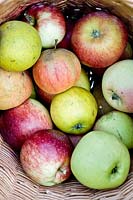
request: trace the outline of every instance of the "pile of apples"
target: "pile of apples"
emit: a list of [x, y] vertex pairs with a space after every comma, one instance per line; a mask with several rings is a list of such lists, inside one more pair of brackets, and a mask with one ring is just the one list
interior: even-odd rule
[[1, 112], [0, 117], [0, 132], [3, 138], [20, 156], [20, 162], [25, 172], [32, 180], [41, 185], [50, 186], [58, 184], [68, 180], [72, 174], [81, 184], [94, 189], [110, 189], [118, 187], [125, 182], [130, 170], [130, 151], [133, 147], [133, 122], [131, 114], [133, 113], [133, 69], [132, 48], [128, 36], [128, 29], [122, 20], [107, 11], [97, 10], [93, 11], [74, 17], [66, 15], [56, 7], [42, 3], [38, 3], [28, 7], [17, 19], [8, 21], [0, 25], [0, 108]]

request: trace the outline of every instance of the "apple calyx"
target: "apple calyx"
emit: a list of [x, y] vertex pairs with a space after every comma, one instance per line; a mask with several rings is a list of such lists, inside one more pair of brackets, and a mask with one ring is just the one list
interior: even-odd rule
[[92, 34], [91, 34], [93, 38], [99, 38], [101, 34], [100, 35], [100, 31], [94, 29], [92, 32]]
[[120, 100], [120, 98], [117, 94], [113, 92], [112, 95], [112, 100]]
[[77, 124], [73, 126], [73, 129], [75, 129], [79, 130], [83, 128], [83, 125], [81, 123], [77, 123]]
[[111, 174], [113, 174], [117, 173], [118, 169], [118, 167], [116, 166], [112, 169]]

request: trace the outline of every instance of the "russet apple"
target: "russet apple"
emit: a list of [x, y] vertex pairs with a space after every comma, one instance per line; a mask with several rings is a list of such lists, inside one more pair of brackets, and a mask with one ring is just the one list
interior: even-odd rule
[[36, 28], [41, 38], [43, 48], [50, 48], [55, 46], [55, 40], [57, 44], [64, 38], [66, 31], [66, 26], [65, 19], [62, 12], [54, 6], [50, 5], [46, 5], [43, 3], [39, 3], [37, 4], [32, 5], [26, 9], [24, 13], [25, 21], [29, 22], [32, 25]]
[[120, 61], [119, 61], [107, 68], [103, 75], [102, 80], [102, 89], [103, 95], [108, 104], [115, 109], [121, 111], [129, 113], [132, 113], [133, 111], [133, 100], [132, 102], [133, 96], [133, 60], [129, 59], [124, 60]]
[[72, 48], [82, 63], [90, 67], [97, 68], [105, 67], [109, 66], [118, 60], [123, 52], [126, 46], [128, 38], [128, 33], [125, 24], [116, 16], [106, 12], [102, 11], [94, 11], [80, 18], [74, 26], [71, 38]]
[[30, 99], [27, 100], [22, 104], [17, 107], [7, 110], [2, 113], [0, 117], [0, 132], [5, 141], [15, 150], [19, 151], [20, 150], [22, 145], [27, 138], [28, 138], [37, 131], [40, 130], [45, 129], [49, 129], [53, 128], [53, 124], [49, 113], [47, 109], [38, 101], [30, 98]]
[[14, 72], [3, 70], [5, 69], [0, 68], [0, 110], [6, 110], [20, 105], [21, 104], [31, 96], [33, 87], [33, 83], [31, 78], [29, 75], [26, 71], [22, 72]]
[[52, 120], [56, 126], [57, 128], [66, 133], [73, 134], [83, 134], [87, 132], [87, 131], [91, 129], [95, 121], [97, 114], [97, 104], [95, 99], [91, 92], [83, 88], [76, 86], [74, 86], [69, 89], [65, 91], [54, 96], [51, 103], [50, 108], [50, 113]]
[[129, 172], [130, 166], [130, 156], [129, 152], [127, 148], [115, 135], [102, 131], [90, 131], [92, 132], [88, 132], [85, 136], [83, 136], [74, 149], [74, 150], [71, 157], [71, 169], [73, 174], [78, 181], [82, 184], [90, 188], [95, 189], [101, 190], [102, 189], [110, 189], [115, 188], [123, 184], [127, 178]]
[[55, 185], [61, 183], [69, 178], [71, 174], [70, 165], [70, 160], [73, 149], [72, 145], [68, 137], [63, 132], [56, 130], [53, 129], [49, 130], [44, 130], [38, 131], [28, 139], [26, 140], [21, 149], [20, 155], [20, 159], [22, 166], [24, 170], [31, 179], [40, 185], [49, 186]]
[[72, 87], [79, 78], [80, 77], [81, 69], [81, 65], [79, 60], [76, 55], [72, 52], [66, 49], [60, 48], [56, 49], [48, 49], [43, 51], [40, 57], [36, 63], [33, 67], [33, 77], [35, 82], [38, 86], [40, 88], [46, 92], [52, 94], [56, 94], [64, 91]]
[[109, 112], [100, 117], [95, 123], [93, 130], [98, 130], [108, 132], [108, 133], [116, 135], [127, 147], [128, 149], [132, 149], [133, 147], [133, 121], [131, 117], [127, 114], [126, 113], [114, 110], [114, 111]]

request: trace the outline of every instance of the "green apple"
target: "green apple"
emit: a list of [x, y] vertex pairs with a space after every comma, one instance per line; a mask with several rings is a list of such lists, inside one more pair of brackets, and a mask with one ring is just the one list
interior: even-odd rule
[[65, 91], [54, 96], [51, 103], [50, 107], [50, 111], [51, 117], [54, 123], [58, 128], [64, 132], [72, 134], [81, 134], [85, 133], [92, 128], [93, 125], [95, 121], [97, 114], [97, 104], [95, 99], [91, 92], [83, 88], [75, 86], [74, 86], [69, 89]]
[[131, 117], [127, 114], [119, 111], [116, 111], [114, 110], [100, 117], [96, 122], [93, 128], [93, 130], [98, 130], [108, 132], [115, 135], [120, 138], [125, 145], [130, 149], [133, 148], [133, 121]]
[[74, 85], [77, 86], [84, 88], [90, 91], [90, 81], [88, 75], [84, 69], [82, 68], [81, 67], [81, 71], [79, 79], [78, 79]]
[[38, 59], [41, 53], [42, 46], [41, 41], [39, 34], [35, 28], [25, 22], [14, 20], [3, 23], [0, 27], [0, 66], [4, 69], [8, 71], [23, 71], [33, 66]]
[[102, 88], [103, 96], [110, 106], [117, 110], [129, 113], [133, 113], [133, 100], [132, 102], [133, 96], [133, 60], [131, 59], [125, 59], [127, 60], [122, 60], [115, 63], [106, 69], [102, 77]]
[[98, 131], [92, 131], [83, 136], [76, 146], [72, 154], [71, 161], [71, 169], [73, 174], [78, 181], [82, 184], [90, 188], [95, 189], [110, 189], [118, 187], [126, 181], [129, 172], [130, 166], [130, 156], [129, 152], [127, 148], [115, 135], [107, 133], [108, 132]]

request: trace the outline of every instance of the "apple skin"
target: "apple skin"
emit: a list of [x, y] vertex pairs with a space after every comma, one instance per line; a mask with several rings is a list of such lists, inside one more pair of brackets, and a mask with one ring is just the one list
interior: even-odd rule
[[90, 82], [88, 73], [81, 67], [81, 71], [79, 79], [75, 82], [74, 86], [82, 87], [83, 88], [89, 91], [90, 91], [91, 85], [90, 87]]
[[49, 113], [47, 109], [38, 101], [30, 98], [31, 99], [26, 100], [24, 103], [19, 106], [8, 110], [3, 112], [0, 117], [0, 131], [2, 136], [7, 143], [16, 151], [20, 151], [22, 145], [26, 139], [30, 137], [30, 135], [34, 134], [36, 131], [44, 129], [49, 129], [53, 128], [53, 124]]
[[[90, 81], [88, 75], [82, 67], [81, 70], [81, 71], [79, 79], [78, 79], [74, 85], [74, 86], [78, 86], [84, 88], [89, 91], [90, 91]], [[44, 103], [47, 103], [47, 105], [51, 105], [50, 104], [52, 100], [55, 95], [56, 94], [50, 94], [44, 91], [40, 88], [37, 86], [36, 87], [37, 95], [40, 100]]]
[[33, 27], [26, 23], [18, 20], [11, 20], [1, 24], [0, 25], [0, 67], [8, 71], [11, 71], [22, 72], [32, 67], [36, 62], [40, 56], [42, 48], [41, 40], [37, 30]]
[[132, 59], [133, 57], [133, 50], [130, 42], [127, 42], [127, 44], [124, 50], [124, 51], [121, 56], [119, 60]]
[[50, 108], [50, 114], [53, 122], [59, 130], [60, 130], [66, 133], [73, 134], [77, 134], [77, 135], [86, 133], [87, 131], [91, 129], [95, 121], [97, 114], [97, 104], [95, 99], [91, 92], [83, 88], [75, 86], [74, 86], [64, 92], [61, 93], [54, 96], [51, 103]]
[[73, 149], [72, 145], [68, 137], [63, 132], [56, 130], [52, 129], [50, 130], [44, 130], [38, 131], [28, 139], [26, 140], [21, 149], [20, 155], [20, 159], [22, 166], [24, 170], [31, 179], [37, 183], [44, 186], [50, 186], [55, 185], [61, 183], [69, 178], [71, 174], [70, 165], [70, 160]]
[[74, 148], [75, 148], [78, 143], [83, 136], [83, 134], [79, 135], [72, 134], [68, 134], [68, 136]]
[[114, 110], [114, 111], [109, 112], [100, 117], [95, 123], [93, 130], [98, 130], [107, 132], [115, 135], [126, 145], [128, 149], [132, 149], [133, 147], [133, 121], [131, 117], [127, 114], [126, 113]]
[[62, 12], [54, 6], [50, 5], [46, 5], [43, 3], [39, 3], [31, 6], [26, 10], [24, 14], [25, 18], [25, 21], [29, 22], [32, 25], [38, 30], [42, 43], [43, 48], [51, 48], [55, 46], [55, 40], [57, 45], [64, 37], [66, 32], [66, 24], [65, 19]]
[[102, 189], [112, 189], [117, 187], [124, 183], [128, 175], [130, 167], [130, 156], [129, 152], [127, 148], [115, 135], [102, 131], [92, 131], [83, 136], [82, 138], [78, 143], [75, 148], [72, 154], [71, 159], [71, 169], [73, 174], [78, 181], [82, 184], [90, 188], [95, 189], [101, 190]]
[[48, 49], [43, 51], [40, 57], [36, 63], [33, 67], [33, 77], [35, 82], [38, 86], [40, 88], [44, 91], [50, 94], [56, 94], [64, 91], [68, 89], [73, 86], [78, 79], [79, 79], [81, 71], [81, 65], [78, 58], [77, 57], [74, 53], [66, 49], [60, 48], [56, 49]]
[[21, 104], [30, 97], [30, 96], [32, 92], [33, 86], [32, 80], [27, 71], [21, 72], [10, 72], [0, 68], [0, 110], [7, 110], [15, 107], [20, 105]]
[[71, 47], [71, 37], [73, 29], [75, 22], [71, 20], [67, 19], [66, 20], [66, 33], [64, 37], [64, 38], [61, 40], [62, 41], [57, 44], [57, 48], [64, 48], [69, 50], [73, 49]]
[[98, 106], [98, 111], [97, 118], [98, 118], [107, 113], [115, 109], [113, 108], [108, 104], [103, 95], [102, 91], [101, 82], [98, 82], [100, 83], [96, 83], [98, 84], [94, 86], [92, 94], [93, 94], [97, 102]]
[[56, 94], [50, 94], [46, 92], [37, 86], [36, 85], [36, 90], [38, 99], [43, 103], [49, 105], [50, 105], [50, 104], [52, 100], [55, 95]]
[[109, 67], [104, 73], [102, 79], [102, 89], [103, 95], [108, 104], [115, 109], [121, 111], [129, 113], [132, 113], [133, 111], [133, 100], [132, 102], [133, 96], [133, 60], [129, 59], [125, 60], [124, 60], [117, 62]]
[[71, 38], [72, 48], [80, 60], [82, 64], [95, 68], [104, 68], [111, 65], [112, 64], [118, 60], [123, 52], [126, 46], [128, 38], [128, 33], [126, 27], [122, 21], [117, 17], [111, 14], [107, 13], [103, 11], [96, 11], [88, 14], [89, 15], [84, 16], [78, 20], [74, 27]]

